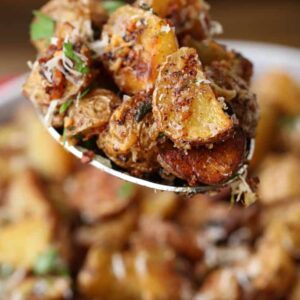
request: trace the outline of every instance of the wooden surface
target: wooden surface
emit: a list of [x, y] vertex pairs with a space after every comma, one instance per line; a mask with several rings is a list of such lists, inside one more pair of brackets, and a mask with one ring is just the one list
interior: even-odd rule
[[[210, 0], [212, 14], [213, 18], [220, 21], [223, 25], [225, 32], [222, 38], [227, 38], [269, 42], [282, 44], [300, 48], [300, 0]], [[21, 0], [17, 1], [9, 0], [0, 0], [0, 53], [1, 57], [0, 64], [0, 76], [16, 74], [27, 70], [26, 61], [34, 59], [34, 49], [29, 45], [28, 34], [28, 29], [32, 10], [42, 5], [46, 1], [36, 0]]]

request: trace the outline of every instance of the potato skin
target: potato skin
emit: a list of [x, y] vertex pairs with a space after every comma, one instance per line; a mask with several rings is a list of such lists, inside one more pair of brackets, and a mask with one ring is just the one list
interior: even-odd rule
[[121, 104], [121, 101], [117, 95], [110, 91], [105, 89], [95, 89], [84, 98], [80, 100], [71, 107], [68, 112], [68, 117], [71, 122], [71, 126], [68, 127], [66, 133], [67, 137], [72, 137], [78, 134], [82, 135], [82, 139], [87, 139], [91, 136], [99, 133], [104, 130], [107, 125], [112, 114], [115, 108]]
[[246, 139], [244, 135], [241, 131], [237, 130], [232, 137], [224, 142], [214, 145], [212, 149], [204, 147], [187, 151], [177, 149], [170, 144], [165, 145], [160, 151], [158, 157], [159, 162], [165, 171], [187, 181], [192, 186], [200, 184], [218, 184], [227, 180], [236, 172], [243, 161], [246, 144]]
[[[98, 145], [104, 152], [107, 156], [119, 166], [124, 168], [135, 174], [143, 175], [145, 173], [151, 173], [155, 171], [159, 168], [156, 158], [158, 151], [156, 138], [157, 139], [159, 133], [151, 112], [151, 97], [144, 94], [139, 94], [127, 99], [115, 110], [110, 120], [109, 125], [107, 130], [101, 134], [98, 140]], [[142, 111], [144, 111], [144, 117], [142, 112]]]
[[161, 67], [154, 91], [153, 100], [153, 112], [154, 118], [158, 125], [159, 130], [168, 137], [180, 148], [185, 145], [196, 145], [208, 143], [219, 140], [230, 133], [233, 126], [233, 122], [229, 116], [223, 111], [223, 106], [216, 98], [202, 71], [201, 64], [195, 49], [189, 48], [182, 48], [168, 57], [165, 63]]
[[140, 7], [148, 7], [152, 9], [159, 17], [168, 19], [167, 20], [175, 26], [177, 35], [181, 36], [185, 34], [190, 34], [196, 38], [201, 40], [209, 36], [213, 33], [211, 32], [212, 26], [209, 15], [209, 7], [204, 1], [200, 0], [163, 0], [165, 1], [157, 0], [138, 0], [135, 2], [135, 6]]
[[152, 89], [158, 73], [158, 66], [165, 60], [166, 56], [174, 52], [178, 49], [178, 45], [175, 33], [166, 21], [146, 11], [127, 5], [120, 8], [112, 14], [108, 22], [104, 27], [102, 35], [102, 40], [107, 41], [107, 45], [103, 48], [102, 60], [106, 67], [113, 75], [115, 81], [122, 92], [129, 94], [133, 94], [142, 91], [148, 91]]

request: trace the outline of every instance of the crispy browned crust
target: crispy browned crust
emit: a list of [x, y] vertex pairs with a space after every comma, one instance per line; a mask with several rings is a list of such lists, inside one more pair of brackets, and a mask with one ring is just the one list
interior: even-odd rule
[[174, 175], [179, 178], [186, 180], [190, 185], [194, 186], [200, 184], [218, 184], [228, 179], [236, 172], [243, 161], [246, 144], [246, 139], [242, 131], [237, 130], [231, 138], [222, 143], [213, 145], [212, 149], [204, 147], [187, 151], [177, 149], [171, 144], [164, 145], [158, 156], [158, 160], [164, 170]]
[[220, 140], [229, 134], [233, 127], [233, 122], [230, 117], [224, 110], [226, 109], [220, 101], [216, 97], [211, 88], [210, 83], [206, 78], [203, 72], [196, 50], [192, 48], [181, 48], [176, 52], [169, 56], [160, 69], [159, 76], [157, 80], [153, 97], [153, 110], [154, 118], [158, 125], [160, 131], [167, 135], [180, 149], [185, 145], [196, 145], [214, 142]]
[[178, 49], [177, 39], [175, 33], [166, 21], [149, 12], [126, 5], [113, 13], [108, 22], [103, 28], [102, 39], [108, 43], [104, 48], [102, 58], [103, 63], [112, 74], [116, 83], [122, 92], [132, 94], [142, 91], [148, 91], [152, 89], [156, 79], [159, 65], [165, 60], [166, 56], [174, 52]]

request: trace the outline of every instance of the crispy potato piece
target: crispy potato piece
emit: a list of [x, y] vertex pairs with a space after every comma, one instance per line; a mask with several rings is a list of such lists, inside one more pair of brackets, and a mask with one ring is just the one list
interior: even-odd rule
[[167, 300], [171, 299], [178, 300], [182, 299], [183, 292], [186, 292], [191, 297], [189, 286], [183, 277], [177, 272], [174, 257], [172, 251], [153, 249], [145, 249], [123, 253], [114, 252], [98, 247], [93, 247], [89, 252], [84, 266], [79, 275], [79, 290], [86, 298], [120, 299], [121, 294], [123, 299], [133, 300], [144, 299], [154, 299]]
[[49, 105], [50, 101], [50, 97], [47, 93], [45, 87], [46, 85], [47, 87], [47, 82], [45, 78], [41, 75], [40, 71], [40, 67], [38, 63], [39, 62], [35, 62], [33, 66], [33, 68], [29, 76], [23, 86], [23, 92], [24, 96], [34, 103], [38, 105]]
[[142, 209], [142, 214], [147, 216], [160, 219], [164, 219], [172, 217], [180, 205], [180, 200], [178, 195], [172, 192], [159, 192], [144, 188], [142, 192], [142, 196], [141, 197], [142, 201], [141, 205]]
[[213, 92], [202, 71], [201, 64], [195, 49], [189, 48], [182, 48], [169, 56], [160, 69], [159, 76], [155, 88], [153, 99], [153, 112], [154, 118], [158, 125], [159, 130], [169, 137], [178, 146], [186, 144], [203, 144], [219, 140], [230, 132], [233, 126], [233, 122], [229, 116], [224, 112], [222, 103], [217, 100]]
[[298, 272], [297, 279], [293, 288], [292, 289], [292, 290], [288, 298], [286, 299], [291, 300], [296, 300], [300, 299], [300, 274], [298, 270]]
[[17, 222], [25, 218], [30, 217], [38, 217], [42, 219], [52, 219], [55, 212], [49, 200], [42, 189], [40, 182], [37, 176], [31, 171], [25, 170], [25, 171], [15, 176], [15, 177], [11, 182], [7, 192], [4, 209], [6, 213], [6, 217], [11, 221]]
[[102, 39], [106, 44], [103, 51], [102, 58], [104, 64], [113, 75], [115, 81], [122, 91], [129, 94], [133, 94], [142, 91], [148, 91], [152, 89], [157, 77], [159, 65], [163, 63], [166, 57], [178, 49], [177, 41], [174, 30], [172, 30], [166, 21], [146, 11], [127, 5], [120, 8], [112, 14], [108, 22], [104, 27], [102, 35]]
[[129, 206], [135, 198], [137, 190], [135, 185], [123, 181], [98, 170], [93, 167], [86, 167], [86, 168], [77, 173], [75, 176], [68, 192], [70, 204], [79, 211], [83, 219], [88, 222], [93, 222], [108, 216], [116, 215]]
[[27, 269], [31, 269], [36, 260], [39, 255], [47, 250], [51, 242], [54, 224], [48, 219], [45, 223], [45, 220], [39, 217], [29, 217], [18, 222], [0, 226], [0, 263], [8, 264], [14, 267], [21, 267]]
[[[11, 294], [9, 299], [13, 299], [17, 298], [21, 296], [23, 300], [38, 300], [42, 298], [44, 300], [65, 300], [70, 299], [70, 297], [73, 293], [71, 286], [71, 282], [69, 278], [65, 277], [54, 277], [46, 276], [48, 277], [40, 278], [30, 277], [25, 279], [21, 284], [14, 288]], [[43, 286], [42, 291], [40, 290]]]
[[282, 113], [293, 116], [300, 114], [300, 89], [296, 81], [292, 77], [287, 74], [280, 71], [273, 71], [266, 74], [255, 82], [254, 89], [260, 97], [261, 101], [267, 105], [271, 105], [272, 106]]
[[241, 300], [242, 295], [240, 287], [234, 271], [230, 269], [222, 269], [214, 272], [205, 280], [203, 285], [200, 290], [196, 293], [195, 299], [224, 300]]
[[112, 113], [115, 109], [115, 108], [121, 104], [119, 97], [112, 92], [108, 90], [102, 89], [95, 89], [84, 98], [80, 100], [77, 105], [76, 103], [69, 109], [68, 116], [71, 126], [67, 127], [66, 134], [67, 137], [72, 137], [80, 133], [83, 139], [88, 139], [92, 135], [98, 134], [105, 129], [108, 123]]
[[[268, 105], [264, 105], [260, 104], [260, 117], [256, 133], [256, 137], [255, 150], [253, 158], [250, 164], [251, 169], [254, 170], [258, 167], [263, 160], [271, 149], [273, 145], [274, 140], [275, 140], [277, 125], [278, 118], [278, 114], [274, 108]], [[260, 97], [257, 98], [260, 99]]]
[[111, 117], [107, 131], [103, 132], [98, 139], [98, 145], [113, 162], [134, 174], [138, 175], [142, 175], [145, 173], [151, 173], [155, 171], [159, 168], [156, 158], [158, 151], [156, 138], [157, 139], [159, 133], [151, 112], [151, 97], [143, 94], [138, 94], [130, 98], [124, 100], [121, 106], [116, 109]]
[[[92, 25], [100, 30], [107, 19], [107, 15], [100, 2], [96, 0], [86, 0], [88, 1], [81, 0], [77, 1], [69, 0], [51, 0], [41, 8], [41, 12], [51, 18], [55, 21], [55, 29], [54, 36], [64, 38], [69, 33], [68, 28], [73, 29], [78, 29], [77, 33], [82, 40], [91, 40], [93, 37]], [[44, 39], [32, 41], [34, 45], [40, 53], [45, 51], [47, 49], [49, 41]], [[36, 18], [32, 21], [36, 23]]]
[[202, 39], [212, 35], [217, 32], [213, 29], [215, 29], [214, 24], [211, 23], [209, 16], [209, 7], [204, 1], [200, 0], [166, 0], [162, 1], [158, 0], [137, 0], [135, 5], [144, 8], [151, 8], [159, 17], [168, 19], [174, 25], [176, 29], [176, 33], [180, 36], [185, 34], [189, 34], [193, 35], [196, 39]]
[[110, 249], [117, 250], [122, 249], [123, 246], [125, 246], [129, 239], [130, 235], [136, 226], [138, 218], [138, 213], [136, 207], [129, 207], [126, 211], [112, 219], [107, 221], [94, 224], [91, 227], [83, 226], [79, 228], [76, 234], [76, 238], [78, 242], [82, 245], [87, 246], [95, 245], [96, 244]]
[[240, 131], [236, 131], [232, 137], [224, 142], [214, 145], [211, 150], [204, 146], [200, 148], [187, 151], [177, 149], [170, 144], [166, 144], [160, 151], [158, 157], [159, 162], [166, 172], [174, 175], [177, 177], [187, 181], [192, 186], [199, 184], [218, 184], [227, 180], [232, 176], [233, 176], [243, 162], [245, 153], [246, 141], [244, 134]]
[[282, 154], [278, 155], [272, 155], [268, 156], [263, 164], [262, 163], [261, 169], [258, 175], [260, 179], [259, 192], [262, 203], [268, 204], [272, 204], [279, 201], [284, 200], [286, 201], [296, 197], [300, 196], [300, 177], [299, 179], [300, 162], [299, 158], [291, 154]]
[[20, 123], [23, 127], [27, 138], [25, 148], [26, 155], [30, 165], [42, 175], [50, 179], [59, 180], [65, 178], [73, 168], [75, 160], [74, 160], [73, 156], [65, 151], [62, 146], [55, 142], [42, 125], [35, 115], [34, 112], [28, 109], [29, 110], [22, 110], [22, 114], [20, 114]]
[[237, 269], [237, 275], [240, 272], [247, 276], [251, 288], [249, 290], [253, 292], [257, 299], [279, 299], [287, 295], [295, 279], [295, 273], [296, 269], [293, 261], [285, 249], [279, 244], [266, 241], [260, 245], [256, 254], [249, 260], [245, 262], [241, 269]]

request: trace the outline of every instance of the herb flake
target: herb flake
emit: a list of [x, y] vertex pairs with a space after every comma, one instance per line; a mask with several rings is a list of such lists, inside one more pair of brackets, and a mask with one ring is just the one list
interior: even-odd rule
[[127, 199], [133, 196], [135, 189], [135, 188], [134, 184], [127, 182], [126, 182], [119, 188], [118, 193], [118, 197], [122, 198], [123, 199]]
[[119, 8], [125, 5], [126, 4], [122, 1], [118, 1], [108, 0], [109, 1], [104, 1], [102, 4], [105, 10], [110, 14], [111, 14]]
[[65, 56], [75, 62], [75, 70], [83, 74], [86, 74], [90, 72], [90, 70], [88, 66], [85, 63], [75, 52], [73, 48], [73, 44], [69, 42], [67, 42], [63, 44], [63, 49]]
[[39, 11], [34, 11], [33, 13], [36, 18], [36, 19], [31, 25], [30, 29], [30, 33], [31, 39], [35, 41], [38, 40], [45, 39], [49, 39], [54, 36], [55, 28], [55, 21], [46, 15]]
[[60, 114], [64, 114], [69, 108], [72, 104], [74, 102], [72, 101], [74, 100], [70, 99], [68, 100], [61, 105], [59, 112]]

